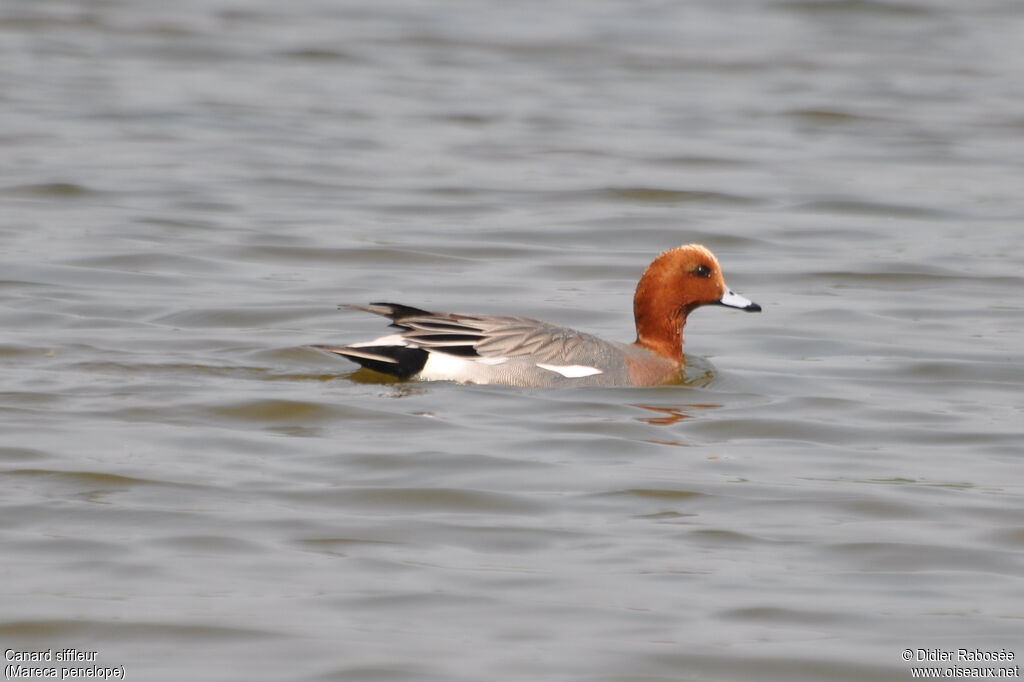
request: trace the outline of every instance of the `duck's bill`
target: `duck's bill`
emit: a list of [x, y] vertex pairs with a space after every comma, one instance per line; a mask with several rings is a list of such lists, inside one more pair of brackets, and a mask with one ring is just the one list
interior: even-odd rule
[[725, 294], [717, 301], [721, 305], [735, 308], [749, 312], [761, 312], [761, 306], [738, 294], [730, 290], [726, 290]]

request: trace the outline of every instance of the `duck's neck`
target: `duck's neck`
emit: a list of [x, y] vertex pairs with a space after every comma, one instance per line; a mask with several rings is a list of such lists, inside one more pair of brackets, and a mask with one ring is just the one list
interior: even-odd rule
[[682, 331], [688, 311], [655, 296], [650, 296], [641, 282], [634, 298], [634, 312], [637, 338], [635, 344], [676, 362], [682, 362]]

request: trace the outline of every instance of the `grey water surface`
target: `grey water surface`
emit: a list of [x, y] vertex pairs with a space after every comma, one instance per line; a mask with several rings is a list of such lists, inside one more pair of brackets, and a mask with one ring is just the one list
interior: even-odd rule
[[[13, 652], [79, 649], [132, 680], [448, 681], [910, 680], [920, 651], [1024, 651], [1024, 13], [1018, 0], [569, 0], [507, 3], [494, 0], [1, 0], [0, 22], [0, 649]], [[656, 252], [685, 242], [703, 242], [718, 254], [731, 287], [765, 307], [759, 316], [713, 307], [690, 316], [685, 346], [695, 368], [687, 385], [639, 389], [534, 389], [387, 382], [307, 346], [367, 339], [386, 330], [380, 318], [336, 306], [387, 299], [439, 310], [528, 315], [631, 341], [631, 287]]]

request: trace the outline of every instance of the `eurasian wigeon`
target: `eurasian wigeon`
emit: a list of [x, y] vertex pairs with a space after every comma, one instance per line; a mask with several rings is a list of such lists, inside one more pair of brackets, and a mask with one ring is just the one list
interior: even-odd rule
[[609, 341], [562, 326], [523, 317], [475, 315], [433, 312], [395, 303], [347, 306], [388, 317], [400, 332], [369, 341], [342, 346], [319, 345], [315, 347], [350, 359], [367, 368], [403, 379], [446, 380], [468, 383], [522, 386], [644, 386], [679, 382], [683, 368], [682, 333], [688, 314], [702, 305], [718, 304], [750, 312], [761, 312], [761, 307], [727, 288], [716, 257], [702, 245], [688, 244], [659, 253], [640, 277], [634, 296], [636, 339], [632, 344]]

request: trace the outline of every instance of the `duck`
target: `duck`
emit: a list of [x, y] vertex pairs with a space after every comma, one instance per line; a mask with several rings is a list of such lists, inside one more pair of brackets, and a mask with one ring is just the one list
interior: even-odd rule
[[398, 332], [367, 341], [339, 345], [313, 345], [318, 349], [350, 360], [368, 369], [400, 379], [532, 387], [593, 386], [651, 386], [681, 382], [684, 368], [683, 331], [689, 314], [701, 306], [714, 305], [759, 313], [762, 307], [728, 288], [716, 256], [702, 244], [684, 244], [659, 253], [645, 269], [636, 286], [633, 303], [636, 338], [630, 343], [611, 341], [564, 326], [527, 317], [434, 312], [398, 303], [381, 302], [340, 306], [384, 316]]

